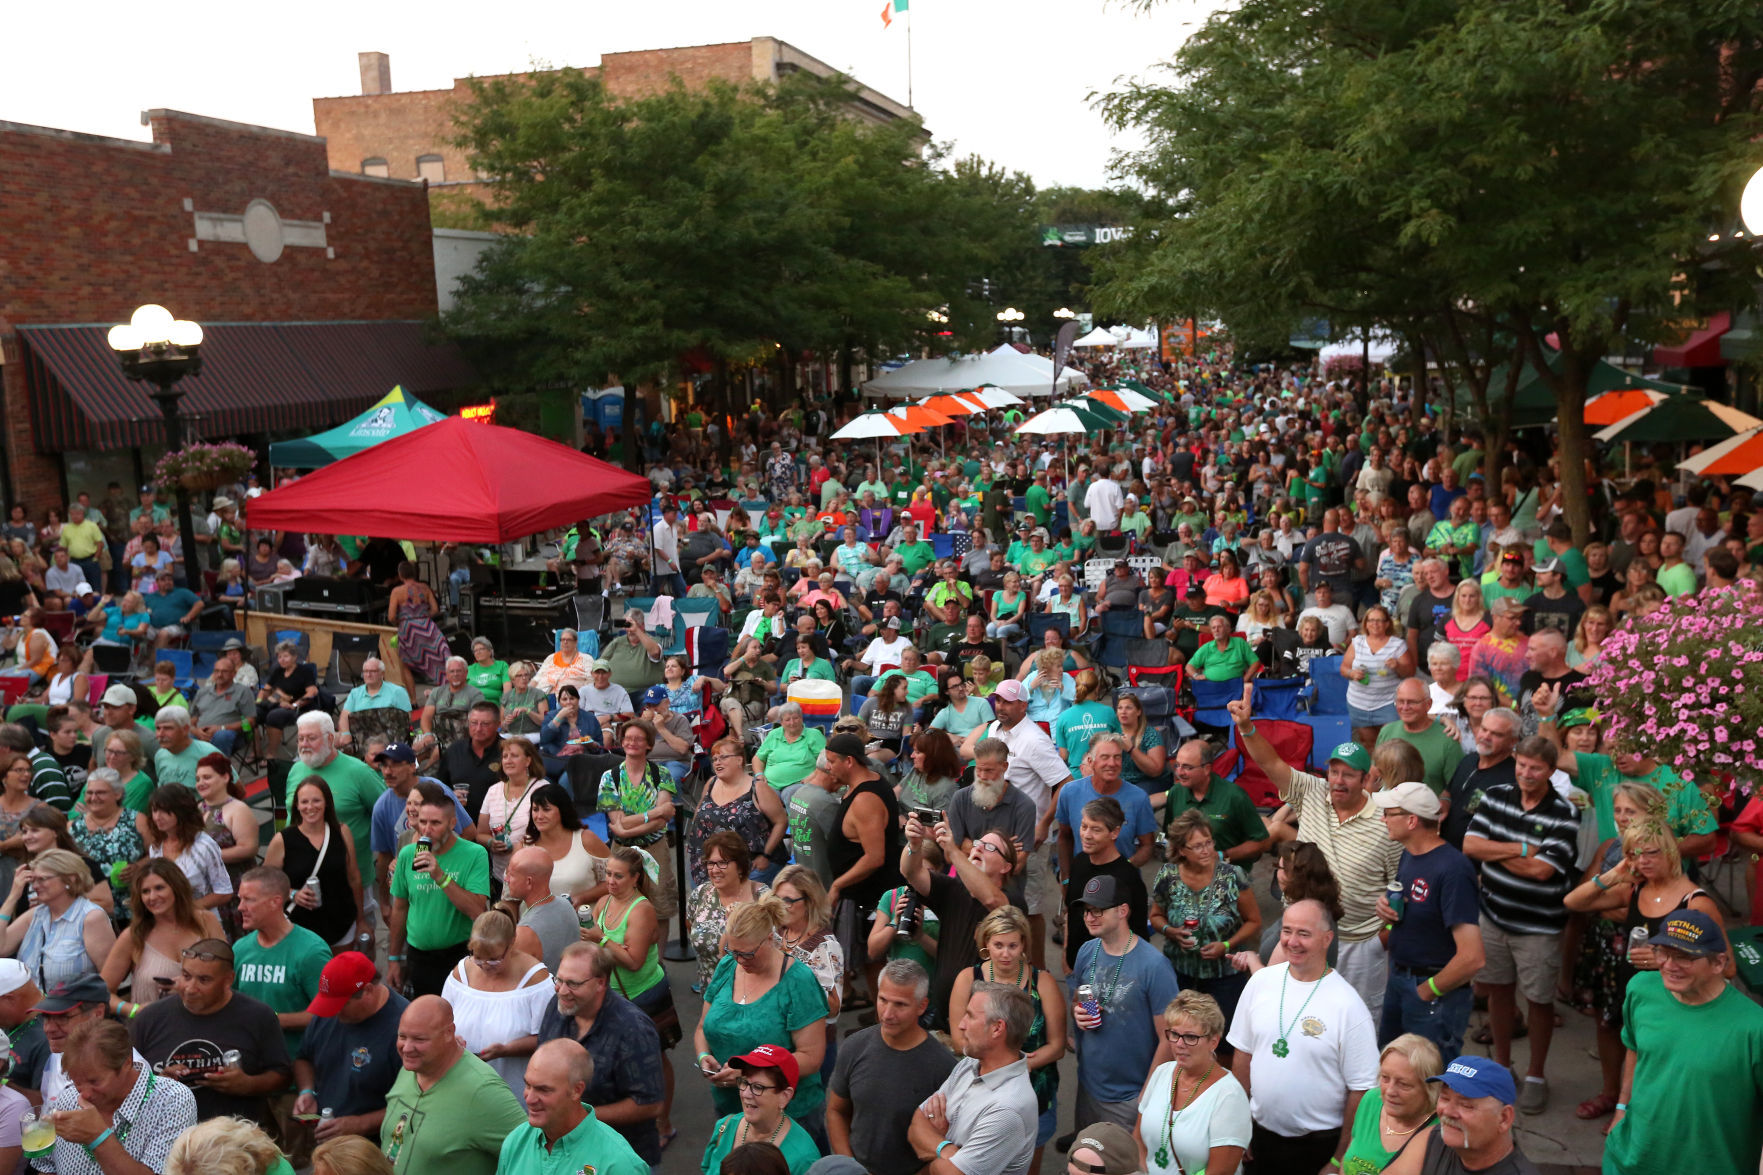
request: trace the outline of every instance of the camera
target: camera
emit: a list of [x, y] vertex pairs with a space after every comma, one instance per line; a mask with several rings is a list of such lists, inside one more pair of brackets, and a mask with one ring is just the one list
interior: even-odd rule
[[911, 815], [928, 831], [934, 828], [936, 824], [945, 822], [946, 818], [943, 810], [916, 807], [910, 809]]
[[897, 941], [910, 940], [918, 934], [923, 924], [923, 909], [921, 896], [909, 887], [903, 887], [895, 907], [895, 922], [894, 933]]

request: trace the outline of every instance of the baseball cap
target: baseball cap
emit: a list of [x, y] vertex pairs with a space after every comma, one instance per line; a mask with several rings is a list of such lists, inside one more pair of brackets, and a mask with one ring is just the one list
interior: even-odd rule
[[123, 684], [115, 684], [106, 689], [101, 699], [101, 704], [110, 706], [137, 705], [139, 700], [133, 690]]
[[0, 996], [7, 995], [31, 982], [30, 973], [23, 963], [16, 959], [0, 959]]
[[406, 743], [394, 742], [386, 746], [373, 757], [375, 761], [388, 761], [414, 764], [417, 760], [412, 747]]
[[867, 1168], [851, 1156], [833, 1154], [824, 1156], [813, 1163], [807, 1168], [807, 1175], [869, 1175]]
[[1072, 1154], [1080, 1149], [1093, 1150], [1101, 1160], [1099, 1164], [1070, 1160], [1070, 1165], [1091, 1175], [1131, 1175], [1140, 1170], [1137, 1142], [1126, 1129], [1114, 1123], [1101, 1122], [1079, 1131], [1071, 1146]]
[[1086, 906], [1107, 909], [1126, 903], [1126, 898], [1120, 892], [1115, 878], [1107, 875], [1099, 875], [1088, 879], [1079, 901]]
[[1001, 682], [996, 688], [993, 695], [995, 699], [1011, 702], [1022, 702], [1027, 700], [1027, 691], [1022, 682], [1012, 678]]
[[1580, 726], [1594, 725], [1600, 720], [1596, 711], [1589, 708], [1581, 707], [1567, 711], [1558, 718], [1556, 724], [1558, 732]]
[[82, 596], [94, 593], [94, 588], [88, 582], [82, 581], [76, 585], [75, 594]]
[[780, 1046], [768, 1044], [758, 1047], [747, 1053], [730, 1059], [731, 1065], [743, 1065], [749, 1068], [776, 1068], [785, 1079], [788, 1086], [793, 1089], [797, 1086], [799, 1078], [799, 1066], [792, 1053]]
[[592, 671], [596, 672], [601, 671], [610, 671], [612, 667], [608, 659], [601, 658], [595, 660], [592, 664]]
[[81, 1004], [108, 1004], [110, 993], [108, 987], [97, 973], [85, 973], [75, 978], [56, 982], [36, 1005], [33, 1010], [46, 1015], [65, 1014]]
[[1535, 564], [1533, 568], [1533, 572], [1562, 573], [1564, 569], [1562, 561], [1558, 557], [1554, 557]]
[[860, 760], [867, 759], [867, 754], [863, 741], [854, 734], [841, 733], [834, 735], [826, 741], [824, 748], [826, 752]]
[[1667, 916], [1661, 924], [1660, 931], [1647, 940], [1650, 945], [1666, 947], [1694, 957], [1705, 957], [1723, 952], [1727, 947], [1726, 937], [1720, 923], [1712, 916], [1700, 911], [1690, 909], [1675, 912]]
[[356, 951], [348, 951], [334, 957], [322, 969], [318, 993], [310, 1003], [307, 1010], [309, 1014], [328, 1018], [338, 1015], [348, 1000], [376, 979], [376, 966], [366, 955]]
[[1427, 1079], [1431, 1082], [1442, 1083], [1460, 1095], [1471, 1098], [1495, 1097], [1503, 1104], [1510, 1105], [1516, 1102], [1516, 1088], [1510, 1071], [1490, 1058], [1463, 1054], [1449, 1064], [1441, 1075]]
[[1437, 796], [1423, 783], [1410, 781], [1372, 794], [1372, 798], [1382, 810], [1399, 809], [1426, 820], [1439, 820], [1442, 813], [1442, 808]]
[[1338, 760], [1353, 768], [1363, 771], [1369, 770], [1371, 766], [1370, 755], [1360, 743], [1349, 741], [1338, 744], [1330, 753], [1329, 762]]
[[651, 706], [669, 699], [668, 689], [663, 685], [657, 684], [651, 686], [642, 693], [642, 704]]

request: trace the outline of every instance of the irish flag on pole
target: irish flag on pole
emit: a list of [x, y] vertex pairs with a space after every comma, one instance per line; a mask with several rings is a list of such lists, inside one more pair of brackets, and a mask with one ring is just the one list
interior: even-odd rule
[[881, 13], [884, 28], [891, 27], [893, 13], [908, 11], [909, 0], [890, 0], [884, 6]]

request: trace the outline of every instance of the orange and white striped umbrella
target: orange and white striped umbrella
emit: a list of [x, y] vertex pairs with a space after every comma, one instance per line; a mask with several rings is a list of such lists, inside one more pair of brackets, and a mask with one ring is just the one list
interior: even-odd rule
[[1619, 389], [1603, 393], [1587, 401], [1584, 412], [1585, 423], [1605, 426], [1616, 423], [1653, 406], [1665, 399], [1667, 394], [1649, 389]]

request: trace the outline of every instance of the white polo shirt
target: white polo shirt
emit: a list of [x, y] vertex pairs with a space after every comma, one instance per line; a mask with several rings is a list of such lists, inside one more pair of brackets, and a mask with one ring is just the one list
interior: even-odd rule
[[1052, 806], [1054, 790], [1071, 778], [1071, 773], [1048, 734], [1035, 723], [1025, 717], [1009, 730], [995, 720], [986, 727], [985, 736], [999, 739], [1010, 749], [1006, 778], [1011, 785], [1021, 791], [1035, 803], [1037, 822], [1043, 821]]

